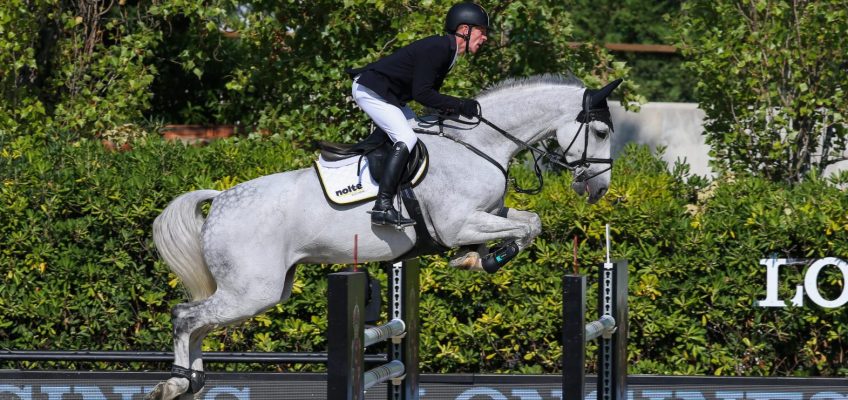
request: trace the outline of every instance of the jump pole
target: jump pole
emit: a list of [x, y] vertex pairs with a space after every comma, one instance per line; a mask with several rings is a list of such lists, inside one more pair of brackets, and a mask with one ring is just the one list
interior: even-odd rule
[[[390, 381], [387, 392], [389, 400], [418, 400], [418, 345], [419, 267], [417, 259], [393, 264], [383, 264], [388, 268], [389, 284], [389, 322], [381, 326], [364, 330], [364, 321], [366, 278], [363, 272], [345, 272], [330, 274], [328, 278], [328, 363], [327, 400], [360, 400], [365, 398], [365, 390], [382, 382]], [[370, 344], [390, 339], [387, 355], [389, 362], [366, 372], [364, 368], [364, 348]]]
[[572, 400], [583, 400], [585, 395], [585, 364], [586, 342], [600, 337], [597, 358], [598, 375], [597, 380], [597, 400], [626, 400], [627, 353], [628, 315], [627, 293], [628, 285], [628, 264], [626, 260], [610, 260], [609, 224], [606, 229], [606, 261], [599, 267], [598, 286], [598, 320], [585, 324], [586, 310], [586, 276], [577, 274], [567, 274], [563, 276], [562, 286], [563, 294], [562, 359], [563, 384], [562, 389], [563, 399]]

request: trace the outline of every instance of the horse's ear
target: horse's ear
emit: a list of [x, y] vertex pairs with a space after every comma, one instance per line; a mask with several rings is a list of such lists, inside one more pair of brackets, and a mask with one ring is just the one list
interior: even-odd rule
[[619, 78], [608, 84], [602, 88], [592, 93], [591, 106], [593, 108], [601, 106], [604, 104], [608, 96], [621, 84], [623, 80]]

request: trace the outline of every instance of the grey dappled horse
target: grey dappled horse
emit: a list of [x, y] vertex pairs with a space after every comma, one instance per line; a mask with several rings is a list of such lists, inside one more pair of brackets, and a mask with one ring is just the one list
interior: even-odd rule
[[[153, 238], [161, 256], [189, 290], [193, 301], [173, 307], [175, 361], [171, 379], [159, 383], [147, 397], [158, 399], [169, 399], [199, 390], [203, 383], [201, 341], [211, 330], [246, 320], [290, 297], [296, 264], [349, 263], [353, 260], [354, 235], [358, 233], [358, 256], [362, 262], [393, 260], [408, 251], [416, 241], [414, 229], [399, 230], [391, 226], [373, 226], [369, 218], [370, 203], [345, 206], [332, 205], [326, 201], [314, 169], [310, 168], [268, 175], [238, 185], [226, 191], [200, 190], [183, 194], [171, 202], [154, 223]], [[502, 170], [524, 146], [520, 142], [533, 144], [554, 136], [564, 151], [575, 178], [572, 188], [580, 195], [588, 193], [588, 202], [595, 203], [606, 193], [610, 180], [610, 135], [612, 128], [605, 99], [618, 82], [596, 91], [586, 90], [576, 78], [545, 75], [505, 81], [477, 96], [485, 117], [491, 124], [468, 125], [446, 122], [445, 136], [419, 134], [430, 151], [428, 176], [415, 188], [431, 236], [445, 247], [465, 249], [451, 261], [451, 266], [480, 271], [487, 241], [515, 241], [520, 251], [529, 245], [542, 229], [538, 214], [504, 207], [507, 178]], [[199, 207], [203, 202], [213, 201], [205, 221]], [[493, 159], [487, 160], [455, 140], [467, 143]], [[494, 127], [514, 136], [511, 140]], [[430, 125], [421, 121], [416, 128]]]

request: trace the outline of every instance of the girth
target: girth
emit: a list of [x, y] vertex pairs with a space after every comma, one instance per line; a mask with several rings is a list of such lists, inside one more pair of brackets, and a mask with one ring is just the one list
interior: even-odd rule
[[419, 203], [411, 186], [407, 184], [403, 184], [399, 190], [399, 194], [409, 215], [417, 223], [413, 226], [416, 233], [416, 241], [412, 248], [405, 253], [395, 259], [394, 261], [401, 261], [410, 259], [425, 255], [443, 254], [451, 249], [436, 241], [430, 234]]

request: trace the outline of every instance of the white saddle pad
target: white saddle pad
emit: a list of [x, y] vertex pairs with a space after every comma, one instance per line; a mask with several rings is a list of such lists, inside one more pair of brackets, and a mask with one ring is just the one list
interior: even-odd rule
[[[378, 184], [372, 177], [369, 170], [367, 158], [356, 156], [337, 161], [327, 161], [320, 156], [315, 162], [314, 166], [325, 195], [330, 202], [340, 205], [350, 204], [367, 201], [376, 198], [378, 190]], [[417, 185], [422, 179], [426, 172], [428, 161], [425, 159], [412, 181], [413, 186]]]

